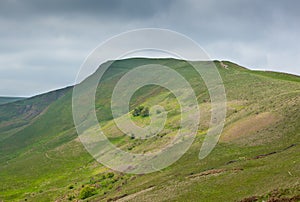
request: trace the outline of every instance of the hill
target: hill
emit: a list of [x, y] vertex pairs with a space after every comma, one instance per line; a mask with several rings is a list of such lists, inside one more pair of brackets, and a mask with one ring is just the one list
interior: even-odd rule
[[[217, 145], [210, 155], [202, 160], [198, 159], [199, 150], [206, 134], [211, 116], [209, 95], [202, 79], [197, 77], [194, 70], [188, 66], [186, 61], [171, 59], [152, 59], [137, 58], [115, 61], [110, 69], [105, 73], [103, 81], [97, 90], [95, 106], [99, 123], [112, 143], [126, 151], [140, 153], [150, 151], [170, 141], [178, 129], [178, 123], [180, 119], [179, 106], [174, 96], [165, 89], [154, 85], [141, 88], [135, 93], [130, 103], [130, 111], [141, 105], [145, 106], [162, 105], [168, 113], [168, 119], [162, 133], [147, 140], [140, 140], [126, 136], [117, 128], [112, 118], [109, 101], [115, 85], [122, 76], [131, 69], [142, 64], [161, 64], [170, 66], [184, 76], [195, 90], [201, 112], [201, 125], [190, 149], [173, 165], [155, 173], [141, 175], [125, 174], [110, 170], [94, 160], [79, 141], [72, 118], [72, 87], [51, 92], [31, 98], [11, 103], [0, 105], [0, 200], [9, 201], [71, 201], [76, 200], [101, 201], [234, 201], [273, 200], [280, 198], [285, 200], [296, 201], [300, 199], [300, 187], [299, 183], [300, 173], [300, 77], [281, 73], [272, 72], [252, 71], [228, 61], [214, 61], [223, 80], [227, 98], [227, 115], [225, 127]], [[142, 126], [149, 124], [149, 117], [136, 116], [131, 118], [135, 123]], [[206, 62], [197, 62], [202, 66]]]
[[2, 104], [6, 104], [12, 102], [14, 102], [19, 100], [26, 99], [22, 97], [0, 97], [0, 106]]

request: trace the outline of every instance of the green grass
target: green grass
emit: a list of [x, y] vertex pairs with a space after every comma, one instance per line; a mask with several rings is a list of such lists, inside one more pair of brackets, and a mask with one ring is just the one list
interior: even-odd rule
[[[116, 83], [129, 70], [139, 65], [152, 63], [170, 66], [183, 75], [195, 90], [201, 111], [201, 124], [193, 145], [177, 162], [161, 171], [144, 175], [131, 175], [114, 172], [96, 162], [87, 152], [79, 141], [73, 124], [71, 102], [72, 92], [70, 88], [0, 106], [0, 201], [18, 201], [22, 200], [33, 201], [64, 201], [81, 200], [85, 188], [93, 190], [85, 200], [92, 201], [115, 199], [132, 195], [131, 201], [236, 201], [253, 196], [266, 200], [278, 189], [283, 196], [292, 197], [299, 194], [300, 165], [299, 161], [300, 139], [300, 77], [281, 73], [252, 71], [230, 62], [222, 62], [228, 65], [228, 69], [223, 68], [218, 61], [215, 61], [225, 86], [227, 98], [227, 117], [223, 137], [231, 127], [238, 127], [242, 120], [248, 120], [261, 114], [268, 113], [277, 118], [269, 125], [258, 128], [250, 135], [240, 130], [238, 138], [226, 141], [222, 139], [208, 157], [200, 161], [198, 157], [201, 145], [207, 131], [210, 118], [210, 102], [207, 90], [202, 79], [198, 78], [197, 74], [185, 61], [170, 59], [146, 59], [139, 58], [116, 61], [105, 74], [105, 78], [96, 95], [96, 106], [99, 123], [112, 143], [127, 151], [141, 153], [153, 150], [168, 143], [179, 128], [180, 115], [178, 102], [166, 89], [156, 86], [143, 87], [135, 93], [130, 102], [130, 110], [141, 105], [150, 107], [157, 104], [164, 106], [168, 114], [166, 126], [160, 134], [147, 140], [132, 139], [122, 133], [111, 119], [110, 104], [111, 94]], [[135, 123], [142, 126], [149, 124], [149, 117], [131, 117]], [[219, 173], [193, 177], [213, 170], [223, 170]], [[272, 152], [277, 152], [259, 159], [254, 157]], [[259, 125], [253, 120], [254, 125]], [[287, 149], [292, 144], [296, 145]]]
[[252, 71], [253, 74], [255, 74], [271, 78], [278, 80], [282, 80], [296, 82], [300, 82], [300, 80], [299, 76], [292, 75], [290, 74], [282, 73], [267, 71]]
[[9, 103], [17, 101], [24, 99], [27, 99], [23, 97], [0, 97], [0, 105]]

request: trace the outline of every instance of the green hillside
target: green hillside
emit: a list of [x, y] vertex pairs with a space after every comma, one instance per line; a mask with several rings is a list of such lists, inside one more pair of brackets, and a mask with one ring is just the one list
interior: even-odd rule
[[24, 99], [26, 98], [18, 97], [0, 97], [0, 105], [9, 103]]
[[[252, 71], [228, 61], [214, 61], [223, 80], [227, 98], [227, 117], [225, 126], [219, 142], [210, 155], [202, 160], [198, 159], [199, 151], [207, 131], [211, 116], [209, 95], [204, 83], [186, 61], [171, 59], [150, 59], [137, 58], [115, 61], [105, 74], [104, 79], [97, 91], [95, 104], [99, 123], [113, 144], [129, 152], [143, 153], [164, 145], [172, 139], [179, 127], [180, 116], [178, 103], [173, 95], [165, 89], [157, 86], [146, 86], [136, 92], [130, 103], [130, 110], [142, 105], [150, 107], [159, 104], [168, 112], [168, 118], [164, 130], [154, 137], [146, 140], [135, 139], [124, 135], [116, 126], [112, 118], [110, 102], [112, 92], [116, 83], [130, 69], [143, 64], [163, 64], [171, 67], [185, 77], [194, 89], [201, 109], [201, 124], [195, 140], [190, 149], [173, 165], [155, 173], [141, 175], [125, 174], [110, 170], [96, 162], [84, 148], [77, 136], [72, 117], [72, 87], [11, 103], [0, 105], [0, 201], [76, 201], [80, 200], [97, 201], [260, 201], [284, 200], [295, 201], [300, 200], [300, 77], [281, 73], [272, 72]], [[132, 116], [132, 121], [141, 126], [149, 125], [149, 117]], [[205, 62], [196, 62], [200, 65], [205, 65]], [[93, 127], [86, 132], [93, 132]]]

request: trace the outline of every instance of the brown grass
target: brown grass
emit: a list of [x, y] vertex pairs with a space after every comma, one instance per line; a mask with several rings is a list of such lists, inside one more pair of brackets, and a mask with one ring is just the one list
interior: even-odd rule
[[246, 139], [251, 137], [251, 139], [262, 130], [267, 128], [278, 121], [279, 120], [279, 116], [278, 116], [273, 113], [267, 112], [266, 112], [259, 114], [250, 116], [236, 122], [231, 125], [225, 129], [224, 133], [221, 136], [220, 141], [227, 142], [237, 142], [244, 141], [248, 140], [249, 139]]

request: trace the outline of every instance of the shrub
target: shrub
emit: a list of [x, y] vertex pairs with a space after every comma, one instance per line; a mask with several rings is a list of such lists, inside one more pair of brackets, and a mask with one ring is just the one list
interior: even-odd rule
[[70, 201], [76, 198], [75, 197], [74, 195], [69, 195], [67, 198], [69, 199], [67, 200], [71, 200]]
[[102, 188], [106, 188], [109, 184], [109, 180], [104, 180], [100, 182], [101, 189]]
[[138, 109], [140, 111], [142, 111], [144, 108], [144, 106], [139, 106]]
[[81, 199], [85, 199], [92, 196], [96, 194], [96, 189], [94, 187], [87, 185], [89, 186], [85, 186], [80, 192], [79, 197]]
[[107, 174], [107, 178], [113, 178], [114, 177], [114, 173], [110, 172], [108, 173]]
[[131, 134], [130, 139], [133, 139], [131, 140], [135, 139], [135, 135], [133, 134]]
[[140, 114], [140, 110], [137, 108], [135, 108], [132, 114], [134, 116], [139, 116]]
[[145, 117], [149, 116], [150, 112], [149, 114], [149, 108], [148, 107], [144, 107], [146, 108], [142, 108], [144, 109], [142, 110], [140, 115], [143, 117]]

